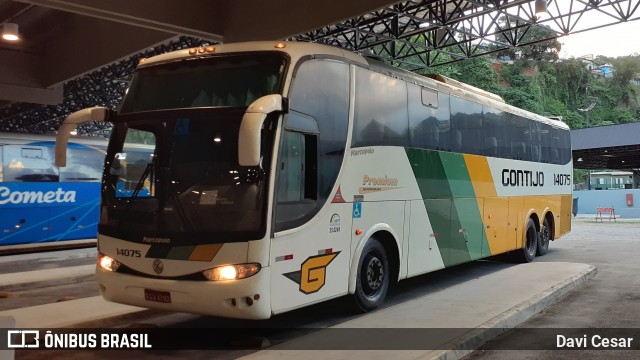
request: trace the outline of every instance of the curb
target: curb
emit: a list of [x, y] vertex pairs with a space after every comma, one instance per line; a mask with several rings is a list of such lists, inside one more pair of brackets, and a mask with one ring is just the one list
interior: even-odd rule
[[36, 252], [54, 251], [84, 248], [95, 247], [97, 243], [97, 239], [83, 239], [81, 240], [77, 240], [59, 241], [39, 243], [12, 245], [0, 246], [0, 256], [5, 255], [12, 255]]
[[467, 334], [451, 341], [451, 346], [449, 350], [444, 350], [437, 355], [429, 358], [440, 360], [457, 360], [473, 352], [485, 343], [519, 325], [548, 307], [564, 295], [582, 284], [597, 274], [597, 268], [591, 265], [589, 268], [570, 278], [563, 281], [522, 303], [515, 306], [503, 313], [489, 320]]

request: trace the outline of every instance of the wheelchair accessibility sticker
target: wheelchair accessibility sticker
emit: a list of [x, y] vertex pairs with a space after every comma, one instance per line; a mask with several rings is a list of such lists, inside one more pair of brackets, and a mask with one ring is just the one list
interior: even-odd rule
[[354, 202], [353, 205], [353, 218], [361, 218], [362, 212], [362, 203], [360, 202]]

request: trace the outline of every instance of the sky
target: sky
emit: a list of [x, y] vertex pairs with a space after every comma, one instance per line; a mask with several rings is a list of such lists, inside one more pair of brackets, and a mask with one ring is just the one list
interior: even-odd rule
[[588, 31], [559, 38], [559, 42], [563, 44], [560, 56], [561, 58], [578, 57], [589, 55], [602, 55], [610, 57], [616, 57], [628, 55], [635, 53], [640, 54], [640, 39], [638, 39], [640, 32], [640, 20], [637, 20]]

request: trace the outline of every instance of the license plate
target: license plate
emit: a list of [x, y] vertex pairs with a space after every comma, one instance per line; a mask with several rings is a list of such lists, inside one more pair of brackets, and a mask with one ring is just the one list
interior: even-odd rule
[[170, 292], [160, 291], [151, 290], [147, 289], [144, 289], [145, 300], [150, 301], [164, 303], [171, 303], [171, 296]]

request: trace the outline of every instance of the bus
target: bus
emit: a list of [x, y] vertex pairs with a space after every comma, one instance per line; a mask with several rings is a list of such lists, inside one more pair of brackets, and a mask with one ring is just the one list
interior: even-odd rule
[[[71, 129], [85, 121], [106, 121], [113, 124], [104, 169], [96, 277], [105, 300], [143, 307], [246, 319], [259, 319], [349, 294], [357, 310], [370, 311], [383, 304], [389, 285], [413, 276], [511, 251], [525, 263], [547, 252], [549, 243], [570, 231], [572, 162], [569, 129], [564, 123], [509, 106], [500, 97], [441, 76], [425, 77], [393, 68], [342, 49], [317, 44], [290, 42], [250, 42], [185, 49], [141, 60], [119, 111], [91, 107], [73, 114], [61, 124], [56, 151], [58, 166], [64, 166], [66, 136]], [[153, 149], [134, 177], [123, 177], [121, 159], [128, 157], [127, 144], [140, 144]], [[134, 184], [132, 193], [118, 195], [117, 189], [124, 180]]]
[[54, 136], [11, 133], [0, 133], [0, 246], [80, 239], [95, 239], [97, 234], [100, 192], [100, 185], [107, 143], [105, 139], [85, 137], [74, 137], [69, 145], [69, 167], [58, 168], [53, 165], [55, 140]]

